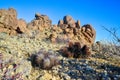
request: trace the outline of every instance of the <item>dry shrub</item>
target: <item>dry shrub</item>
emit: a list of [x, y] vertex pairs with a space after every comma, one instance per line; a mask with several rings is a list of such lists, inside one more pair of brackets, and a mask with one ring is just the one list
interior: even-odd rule
[[[107, 59], [108, 57], [111, 58], [116, 58], [120, 56], [120, 45], [118, 45], [112, 42], [106, 40], [104, 41], [100, 41], [100, 42], [99, 46], [96, 42], [92, 48], [97, 54], [95, 55], [99, 54], [99, 56], [97, 57], [103, 57]], [[102, 56], [100, 56], [100, 55], [101, 55]]]
[[101, 46], [101, 52], [104, 53], [105, 53], [109, 54], [110, 53], [114, 55], [119, 55], [120, 57], [120, 45], [115, 45], [117, 44], [107, 41], [105, 42], [100, 42], [102, 43]]

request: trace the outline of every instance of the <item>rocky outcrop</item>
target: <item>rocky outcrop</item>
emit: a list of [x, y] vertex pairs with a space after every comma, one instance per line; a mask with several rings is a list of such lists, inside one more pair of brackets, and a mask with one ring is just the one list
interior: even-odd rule
[[56, 43], [57, 35], [57, 34], [53, 32], [54, 33], [50, 34], [50, 37], [49, 37], [52, 43]]
[[27, 26], [27, 24], [23, 19], [19, 19], [18, 21], [17, 30], [16, 28], [17, 33], [27, 33], [28, 35], [29, 31], [26, 26]]
[[5, 32], [11, 35], [13, 35], [25, 33], [31, 35], [31, 31], [39, 30], [38, 31], [40, 30], [41, 32], [43, 29], [50, 28], [51, 24], [52, 21], [50, 20], [48, 16], [44, 15], [42, 15], [38, 13], [35, 14], [35, 19], [31, 21], [27, 26], [27, 24], [23, 19], [19, 19], [18, 21], [17, 17], [17, 13], [15, 9], [11, 8], [7, 9], [9, 10], [1, 9], [0, 10], [0, 32]]
[[17, 17], [16, 19], [17, 14], [15, 10], [12, 8], [11, 8], [7, 10], [1, 9], [0, 10], [0, 32], [6, 32], [10, 34], [15, 33], [15, 29], [17, 29]]
[[52, 22], [49, 18], [48, 16], [39, 14], [40, 13], [36, 13], [35, 15], [35, 19], [31, 21], [28, 25], [28, 29], [37, 30], [38, 30], [42, 31], [43, 29], [50, 28], [52, 24], [51, 25]]
[[11, 35], [14, 35], [18, 33], [24, 33], [29, 32], [25, 30], [27, 30], [26, 26], [26, 22], [23, 20], [18, 20], [17, 17], [17, 13], [15, 9], [11, 8], [7, 9], [9, 10], [1, 9], [0, 10], [0, 32], [5, 32]]
[[64, 16], [63, 20], [59, 20], [58, 25], [59, 26], [63, 28], [67, 28], [68, 27], [73, 28], [78, 27], [76, 28], [80, 28], [80, 21], [75, 22], [75, 20], [69, 15], [65, 16]]
[[81, 32], [80, 39], [84, 44], [88, 43], [86, 44], [91, 44], [92, 45], [94, 43], [96, 35], [96, 31], [94, 29], [90, 24], [85, 24], [87, 25], [83, 25], [81, 28]]
[[[5, 32], [11, 35], [13, 35], [25, 33], [29, 35], [30, 36], [35, 36], [40, 32], [44, 30], [44, 31], [48, 31], [50, 32], [45, 32], [46, 34], [50, 33], [51, 34], [46, 36], [49, 37], [51, 41], [55, 43], [56, 42], [67, 42], [69, 41], [76, 42], [76, 41], [81, 43], [82, 46], [86, 45], [90, 46], [94, 43], [96, 35], [96, 32], [93, 27], [89, 24], [84, 25], [81, 27], [79, 19], [78, 21], [75, 21], [70, 15], [66, 16], [64, 16], [63, 20], [59, 20], [58, 25], [53, 25], [55, 26], [51, 27], [52, 26], [52, 22], [49, 18], [48, 16], [44, 15], [42, 15], [38, 13], [35, 14], [35, 19], [31, 21], [31, 22], [27, 24], [24, 20], [20, 19], [18, 21], [17, 17], [17, 13], [15, 9], [11, 8], [7, 10], [1, 9], [0, 12], [0, 32]], [[46, 37], [45, 35], [44, 37]]]
[[[65, 34], [63, 36], [67, 38], [65, 39], [67, 39], [74, 42], [76, 41], [81, 43], [82, 46], [86, 45], [90, 46], [94, 43], [96, 35], [96, 32], [93, 27], [89, 24], [83, 25], [81, 28], [80, 21], [79, 20], [75, 22], [75, 21], [72, 17], [68, 15], [69, 16], [66, 16], [62, 19], [64, 20], [59, 20], [58, 24], [58, 28], [54, 28], [57, 30], [54, 30], [54, 35], [56, 31], [56, 35], [59, 36], [59, 34]], [[62, 31], [63, 32], [58, 32], [59, 27]]]

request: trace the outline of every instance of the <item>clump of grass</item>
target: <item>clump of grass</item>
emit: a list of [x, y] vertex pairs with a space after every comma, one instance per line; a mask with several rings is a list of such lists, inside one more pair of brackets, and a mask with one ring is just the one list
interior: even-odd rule
[[[119, 65], [120, 63], [119, 58], [120, 60], [120, 45], [114, 43], [106, 40], [104, 41], [99, 41], [99, 46], [98, 43], [94, 43], [96, 44], [93, 46], [95, 54], [91, 55], [96, 58], [103, 59], [110, 62], [111, 63], [117, 65]], [[97, 45], [97, 49], [96, 47]]]
[[[118, 45], [112, 42], [108, 41], [101, 41], [100, 40], [99, 45], [96, 41], [95, 46], [93, 46], [95, 52], [96, 51], [98, 53], [107, 54], [112, 55], [116, 55], [120, 56], [120, 45]], [[94, 47], [97, 47], [96, 50]]]

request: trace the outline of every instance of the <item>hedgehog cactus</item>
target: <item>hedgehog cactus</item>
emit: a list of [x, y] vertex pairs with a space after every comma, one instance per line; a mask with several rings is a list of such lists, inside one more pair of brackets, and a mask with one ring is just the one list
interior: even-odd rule
[[60, 49], [60, 53], [61, 52], [63, 56], [68, 57], [78, 58], [81, 57], [89, 57], [91, 53], [90, 48], [86, 45], [85, 44], [82, 48], [81, 45], [79, 42], [76, 42], [72, 43], [74, 42], [69, 42], [69, 43], [68, 47], [62, 47], [64, 48]]
[[86, 45], [84, 45], [81, 50], [84, 54], [83, 55], [87, 57], [90, 56], [91, 52], [90, 48]]
[[50, 69], [54, 66], [59, 64], [60, 62], [60, 60], [56, 57], [58, 56], [51, 54], [54, 52], [50, 51], [46, 52], [46, 51], [41, 49], [39, 52], [33, 55], [32, 56], [32, 63], [34, 67], [38, 67], [44, 69]]

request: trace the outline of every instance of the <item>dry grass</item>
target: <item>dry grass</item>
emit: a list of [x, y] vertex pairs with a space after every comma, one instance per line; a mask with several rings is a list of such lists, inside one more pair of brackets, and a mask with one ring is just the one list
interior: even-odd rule
[[[100, 63], [101, 62], [102, 63], [102, 60], [107, 61], [107, 63], [112, 64], [112, 65], [120, 66], [120, 45], [117, 45], [113, 43], [108, 41], [101, 41], [98, 47], [98, 44], [96, 43], [95, 46], [92, 47], [94, 48], [95, 54], [92, 55], [95, 59], [98, 59]], [[95, 50], [96, 47], [96, 50]], [[101, 60], [101, 59], [103, 59]], [[99, 59], [100, 59], [100, 60]]]

